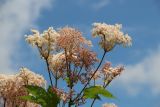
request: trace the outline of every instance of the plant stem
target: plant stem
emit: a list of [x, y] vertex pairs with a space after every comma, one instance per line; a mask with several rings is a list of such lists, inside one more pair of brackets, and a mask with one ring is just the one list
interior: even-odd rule
[[69, 100], [68, 107], [71, 107], [71, 104]]
[[95, 79], [93, 80], [94, 82], [94, 87], [96, 83], [95, 80]]
[[70, 80], [70, 75], [68, 63], [67, 52], [65, 48], [65, 57], [66, 61], [67, 73], [67, 78], [68, 76]]
[[[106, 85], [105, 83], [103, 86], [103, 88], [105, 88], [109, 85], [111, 81], [108, 81]], [[96, 100], [96, 99], [95, 97], [91, 104], [91, 107], [93, 107], [94, 104]]]
[[62, 107], [65, 107], [65, 103], [63, 101]]
[[79, 71], [78, 72], [78, 76], [79, 76], [83, 68], [83, 63], [82, 66], [81, 66]]
[[87, 86], [94, 76], [95, 74], [98, 70], [102, 63], [106, 53], [106, 51], [104, 51], [103, 55], [99, 64], [91, 77], [90, 79], [89, 77], [89, 79], [83, 88], [74, 100], [74, 101], [80, 96]]
[[57, 88], [58, 83], [58, 79], [56, 77], [55, 82], [55, 87]]
[[49, 70], [49, 75], [51, 86], [53, 87], [52, 79], [51, 78], [51, 74]]
[[49, 68], [49, 64], [47, 60], [46, 59], [47, 68], [48, 72], [51, 85], [53, 87], [52, 79], [51, 76], [51, 72]]
[[4, 100], [4, 107], [6, 107], [6, 98], [2, 99]]
[[[71, 72], [70, 67], [71, 69], [70, 64], [67, 57], [67, 51], [68, 50], [64, 49], [65, 53], [66, 64], [67, 70], [67, 76], [69, 79], [69, 84], [68, 85], [71, 93], [73, 85], [71, 79]], [[68, 106], [69, 107], [71, 107], [72, 103], [71, 105], [72, 101], [72, 95], [69, 101]]]
[[[39, 45], [37, 44], [36, 43], [38, 50], [43, 57], [44, 57], [47, 67], [48, 72], [51, 85], [53, 87], [52, 79], [51, 76], [51, 72], [49, 68], [48, 58], [51, 50], [50, 47], [51, 43], [50, 45], [50, 42], [49, 42], [48, 46], [48, 55], [46, 56], [44, 55], [42, 51], [43, 51], [41, 47], [37, 46]], [[48, 32], [49, 38], [49, 40], [50, 41], [50, 34]]]
[[95, 97], [91, 104], [91, 107], [93, 107], [93, 103], [94, 104], [96, 100]]
[[[91, 107], [93, 107], [93, 105], [96, 100], [96, 99], [95, 97], [91, 104]], [[94, 80], [94, 87], [95, 85], [95, 78]]]
[[58, 79], [57, 75], [57, 71], [56, 70], [55, 82], [55, 87], [57, 88]]
[[47, 68], [48, 72], [51, 85], [53, 87], [52, 79], [51, 74], [51, 72], [49, 66], [48, 59], [50, 54], [51, 48], [50, 38], [51, 40], [50, 35], [50, 33], [48, 32], [49, 39], [47, 40], [49, 41], [48, 46], [48, 55], [46, 56], [44, 56], [47, 66]]

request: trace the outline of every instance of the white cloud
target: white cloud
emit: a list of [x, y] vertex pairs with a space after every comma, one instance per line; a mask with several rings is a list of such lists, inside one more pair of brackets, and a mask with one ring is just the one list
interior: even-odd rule
[[92, 4], [92, 8], [96, 10], [98, 10], [106, 6], [110, 3], [111, 0], [100, 0], [96, 3]]
[[[160, 93], [160, 48], [159, 48], [155, 51], [153, 51], [141, 61], [136, 64], [132, 65], [130, 65], [126, 66], [126, 70], [124, 72], [119, 78], [115, 80], [116, 85], [117, 85], [124, 88], [128, 90], [129, 93], [135, 95], [139, 93], [141, 91], [146, 90], [146, 86], [148, 91], [149, 90], [155, 95], [159, 95]], [[144, 88], [145, 86], [145, 90]]]
[[6, 0], [2, 2], [1, 1], [0, 10], [0, 73], [10, 73], [13, 71], [11, 67], [13, 63], [11, 59], [11, 56], [16, 54], [15, 50], [19, 44], [17, 43], [20, 39], [20, 38], [24, 36], [23, 32], [27, 29], [29, 29], [32, 25], [33, 27], [34, 22], [40, 15], [40, 11], [44, 8], [49, 7], [51, 0]]
[[82, 6], [83, 5], [88, 5], [86, 6], [95, 10], [99, 10], [106, 6], [110, 3], [111, 0], [94, 0], [96, 1], [90, 0], [79, 0], [77, 1], [78, 5]]
[[113, 2], [118, 2], [120, 4], [124, 4], [125, 0], [77, 0], [78, 5], [82, 6], [86, 5], [88, 7], [96, 11], [100, 10], [107, 6]]

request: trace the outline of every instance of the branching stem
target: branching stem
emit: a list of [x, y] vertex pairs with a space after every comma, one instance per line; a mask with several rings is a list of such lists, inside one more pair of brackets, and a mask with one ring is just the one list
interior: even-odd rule
[[91, 77], [90, 79], [89, 77], [89, 79], [83, 88], [74, 100], [75, 101], [82, 93], [86, 88], [96, 73], [101, 65], [105, 56], [106, 52], [105, 50], [103, 54], [103, 55], [99, 64], [94, 72]]

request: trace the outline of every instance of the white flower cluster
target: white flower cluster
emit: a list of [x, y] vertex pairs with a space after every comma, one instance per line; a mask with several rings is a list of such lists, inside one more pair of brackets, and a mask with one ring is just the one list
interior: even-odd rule
[[[16, 85], [16, 83], [15, 83], [17, 80], [16, 80], [16, 77], [14, 75], [4, 75], [2, 74], [0, 75], [0, 97], [2, 97], [2, 96], [7, 96], [7, 91], [9, 93], [8, 90], [11, 90], [12, 87], [13, 87], [14, 84]], [[12, 90], [13, 93], [14, 89]], [[15, 87], [16, 87], [16, 86]]]
[[101, 106], [103, 107], [117, 107], [115, 104], [111, 103], [106, 103]]
[[[62, 76], [66, 73], [64, 72], [66, 68], [66, 60], [65, 53], [63, 51], [56, 54], [53, 54], [49, 55], [48, 60], [49, 66], [51, 70], [53, 73], [54, 74], [58, 73], [57, 74], [58, 78], [60, 76]], [[69, 61], [74, 61], [78, 63], [78, 55], [77, 57], [76, 53], [73, 53], [70, 57], [69, 53], [67, 53], [67, 57]]]
[[62, 69], [64, 68], [65, 64], [65, 56], [64, 52], [58, 52], [60, 53], [50, 55], [48, 59], [49, 66], [51, 70], [55, 75], [57, 71], [57, 76], [60, 77], [58, 76], [62, 76], [63, 72], [62, 74]]
[[132, 41], [131, 37], [127, 34], [124, 34], [121, 30], [122, 26], [121, 24], [109, 25], [105, 23], [95, 23], [93, 24], [92, 35], [93, 37], [100, 36], [102, 38], [102, 42], [101, 40], [100, 45], [104, 48], [108, 48], [105, 50], [110, 50], [117, 44], [123, 44], [123, 46], [128, 46], [132, 44], [131, 41]]
[[36, 45], [41, 48], [45, 48], [46, 46], [51, 45], [52, 46], [51, 49], [54, 49], [55, 48], [54, 45], [56, 41], [56, 38], [60, 35], [51, 27], [49, 27], [47, 31], [46, 29], [42, 34], [38, 33], [40, 32], [36, 30], [31, 30], [33, 33], [33, 35], [26, 36], [26, 41], [33, 46]]
[[27, 82], [27, 85], [35, 85], [45, 87], [46, 83], [45, 79], [43, 78], [44, 77], [38, 74], [35, 74], [35, 73], [26, 68], [22, 68], [21, 67], [20, 72], [17, 76], [18, 78], [22, 79], [24, 83]]
[[[50, 55], [48, 61], [49, 59], [49, 64], [52, 66], [57, 66], [55, 65], [60, 64], [62, 63], [63, 59], [65, 59], [65, 55], [64, 52], [58, 52], [60, 53]], [[57, 64], [56, 64], [56, 63], [57, 63]]]
[[[7, 99], [6, 100], [7, 107], [10, 107], [14, 105], [10, 105], [13, 101], [16, 105], [20, 105], [19, 106], [24, 104], [24, 101], [19, 100], [16, 96], [22, 96], [27, 94], [26, 89], [25, 91], [24, 85], [33, 85], [42, 86], [44, 87], [46, 83], [45, 79], [41, 76], [37, 74], [33, 73], [33, 72], [26, 68], [21, 68], [20, 71], [20, 73], [13, 75], [8, 75], [0, 74], [0, 97], [5, 98], [3, 99]], [[37, 105], [27, 102], [28, 107], [38, 107]], [[30, 106], [33, 105], [35, 106]]]

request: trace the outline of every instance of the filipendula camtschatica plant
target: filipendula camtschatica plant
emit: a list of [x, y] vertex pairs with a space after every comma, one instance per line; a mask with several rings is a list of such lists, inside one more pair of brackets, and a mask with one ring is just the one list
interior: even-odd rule
[[[125, 34], [121, 31], [122, 25], [118, 24], [113, 25], [109, 25], [105, 23], [94, 23], [92, 30], [92, 37], [100, 37], [99, 41], [96, 45], [98, 44], [102, 49], [103, 53], [97, 53], [92, 50], [93, 46], [92, 42], [84, 37], [82, 32], [74, 28], [66, 26], [59, 29], [54, 29], [50, 26], [48, 29], [41, 33], [37, 30], [32, 29], [32, 35], [26, 36], [26, 41], [33, 46], [37, 48], [39, 52], [41, 57], [45, 62], [47, 67], [47, 71], [43, 71], [49, 74], [50, 86], [46, 89], [39, 85], [32, 84], [28, 84], [24, 86], [26, 90], [26, 94], [20, 96], [19, 99], [36, 104], [43, 107], [65, 107], [65, 106], [69, 107], [73, 106], [74, 107], [83, 106], [87, 103], [87, 107], [90, 102], [90, 106], [93, 107], [94, 103], [102, 97], [115, 98], [106, 88], [112, 81], [116, 77], [121, 74], [124, 69], [123, 66], [112, 67], [110, 62], [103, 62], [107, 53], [113, 50], [116, 45], [121, 45], [124, 47], [130, 46], [132, 41], [131, 37], [127, 34]], [[104, 107], [118, 107], [114, 104], [110, 103], [111, 104], [107, 103], [102, 105]], [[101, 58], [96, 57], [99, 54], [101, 54]], [[88, 102], [88, 99], [92, 99], [92, 101]], [[25, 105], [25, 107], [30, 107], [32, 106]], [[61, 84], [66, 85], [62, 87]], [[34, 107], [38, 105], [33, 105]]]

